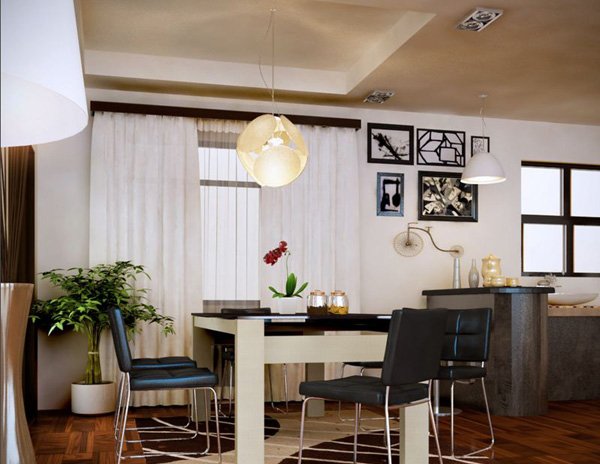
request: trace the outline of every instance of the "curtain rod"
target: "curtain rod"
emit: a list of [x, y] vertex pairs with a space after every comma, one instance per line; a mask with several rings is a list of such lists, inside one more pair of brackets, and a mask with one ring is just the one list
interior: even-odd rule
[[[186, 117], [196, 118], [219, 119], [250, 121], [264, 113], [196, 108], [153, 105], [122, 103], [114, 102], [90, 101], [90, 110], [92, 114], [96, 111], [101, 111], [122, 113], [143, 114]], [[361, 129], [361, 120], [356, 119], [321, 117], [301, 115], [285, 115], [293, 124], [352, 128], [356, 130]]]

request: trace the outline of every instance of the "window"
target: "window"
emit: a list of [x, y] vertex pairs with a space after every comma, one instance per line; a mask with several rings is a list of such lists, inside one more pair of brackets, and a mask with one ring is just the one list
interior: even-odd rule
[[523, 162], [521, 170], [522, 257], [522, 275], [541, 275], [549, 273], [556, 273], [568, 276], [600, 276], [600, 166], [555, 163]]
[[242, 306], [257, 306], [259, 302], [258, 266], [260, 262], [259, 255], [259, 212], [260, 186], [251, 180], [238, 159], [234, 147], [222, 147], [200, 146], [199, 153], [202, 217], [203, 279], [203, 295], [205, 311], [218, 311], [220, 307], [229, 305]]

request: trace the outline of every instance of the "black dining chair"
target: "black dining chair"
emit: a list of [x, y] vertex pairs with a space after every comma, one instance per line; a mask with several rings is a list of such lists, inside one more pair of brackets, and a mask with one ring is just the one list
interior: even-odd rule
[[396, 407], [405, 407], [427, 403], [440, 463], [442, 459], [433, 412], [430, 401], [431, 380], [438, 372], [446, 322], [446, 310], [425, 310], [404, 309], [393, 311], [388, 334], [382, 369], [381, 377], [361, 376], [353, 376], [331, 380], [302, 382], [299, 388], [300, 394], [305, 396], [302, 406], [298, 463], [302, 462], [304, 426], [307, 403], [314, 399], [322, 399], [355, 403], [354, 449], [353, 447], [354, 464], [357, 462], [357, 442], [360, 406], [364, 404], [383, 407], [385, 418], [385, 434], [388, 464], [392, 463], [389, 408]]
[[[228, 416], [231, 417], [232, 411], [232, 396], [235, 360], [235, 352], [233, 343], [227, 339], [215, 343], [215, 354], [221, 361], [221, 392], [220, 403], [223, 404], [223, 396], [224, 388], [227, 378], [229, 391], [228, 400]], [[238, 316], [265, 315], [271, 314], [271, 309], [267, 307], [259, 308], [221, 308], [221, 314], [226, 315]], [[287, 364], [283, 364], [284, 395], [285, 407], [285, 412], [288, 413], [288, 387]], [[270, 402], [273, 409], [281, 411], [275, 406], [273, 398], [273, 381], [271, 369], [271, 365], [268, 365], [267, 371], [269, 379]]]
[[[123, 395], [120, 407], [116, 410], [118, 436], [115, 448], [116, 462], [120, 463], [123, 458], [141, 458], [160, 455], [176, 456], [207, 455], [210, 448], [210, 432], [209, 428], [210, 410], [209, 392], [213, 393], [216, 427], [218, 458], [221, 464], [221, 451], [218, 412], [217, 394], [213, 387], [218, 383], [217, 376], [208, 369], [193, 367], [142, 369], [134, 369], [125, 326], [120, 308], [113, 307], [108, 309], [111, 331], [117, 359], [120, 370], [123, 375]], [[191, 411], [197, 414], [197, 401], [196, 394], [197, 390], [203, 390], [205, 395], [205, 403], [206, 449], [200, 452], [186, 453], [153, 451], [142, 455], [123, 456], [123, 451], [131, 391], [149, 391], [166, 389], [188, 389], [191, 394]], [[185, 427], [177, 426], [178, 431], [190, 435], [185, 438], [130, 440], [127, 442], [163, 441], [187, 439], [192, 439], [199, 435], [198, 422], [195, 420], [195, 430], [190, 430]]]
[[[479, 308], [475, 309], [449, 310], [441, 360], [443, 364], [440, 368], [434, 380], [450, 381], [450, 413], [451, 453], [447, 458], [454, 459], [483, 458], [478, 454], [492, 449], [495, 441], [490, 411], [485, 386], [486, 369], [485, 364], [489, 356], [492, 310], [491, 308]], [[469, 383], [480, 379], [491, 440], [490, 444], [483, 448], [461, 456], [455, 456], [454, 397], [454, 386], [456, 382]]]

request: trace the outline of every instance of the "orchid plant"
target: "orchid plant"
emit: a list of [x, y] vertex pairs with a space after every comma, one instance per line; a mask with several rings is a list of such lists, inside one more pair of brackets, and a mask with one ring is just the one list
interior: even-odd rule
[[301, 294], [307, 286], [309, 282], [305, 282], [296, 290], [298, 282], [296, 275], [294, 273], [290, 273], [288, 269], [288, 261], [291, 254], [288, 249], [288, 245], [286, 241], [280, 241], [278, 247], [267, 252], [263, 258], [263, 261], [268, 265], [274, 266], [282, 256], [285, 256], [286, 276], [285, 293], [279, 291], [272, 286], [269, 286], [269, 290], [273, 293], [273, 298], [286, 298], [295, 297], [302, 298]]

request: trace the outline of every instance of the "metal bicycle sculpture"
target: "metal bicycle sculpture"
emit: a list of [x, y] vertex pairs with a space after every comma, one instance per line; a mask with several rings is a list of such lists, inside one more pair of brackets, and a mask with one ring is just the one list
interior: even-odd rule
[[422, 250], [424, 245], [423, 240], [419, 234], [415, 232], [416, 230], [424, 232], [428, 235], [435, 249], [442, 252], [448, 253], [454, 258], [459, 258], [463, 256], [464, 250], [462, 246], [458, 245], [454, 245], [449, 249], [443, 249], [437, 245], [430, 231], [431, 227], [422, 228], [417, 226], [419, 222], [410, 222], [408, 225], [407, 231], [399, 233], [394, 239], [393, 243], [395, 251], [402, 256], [409, 257], [413, 257], [419, 254]]

